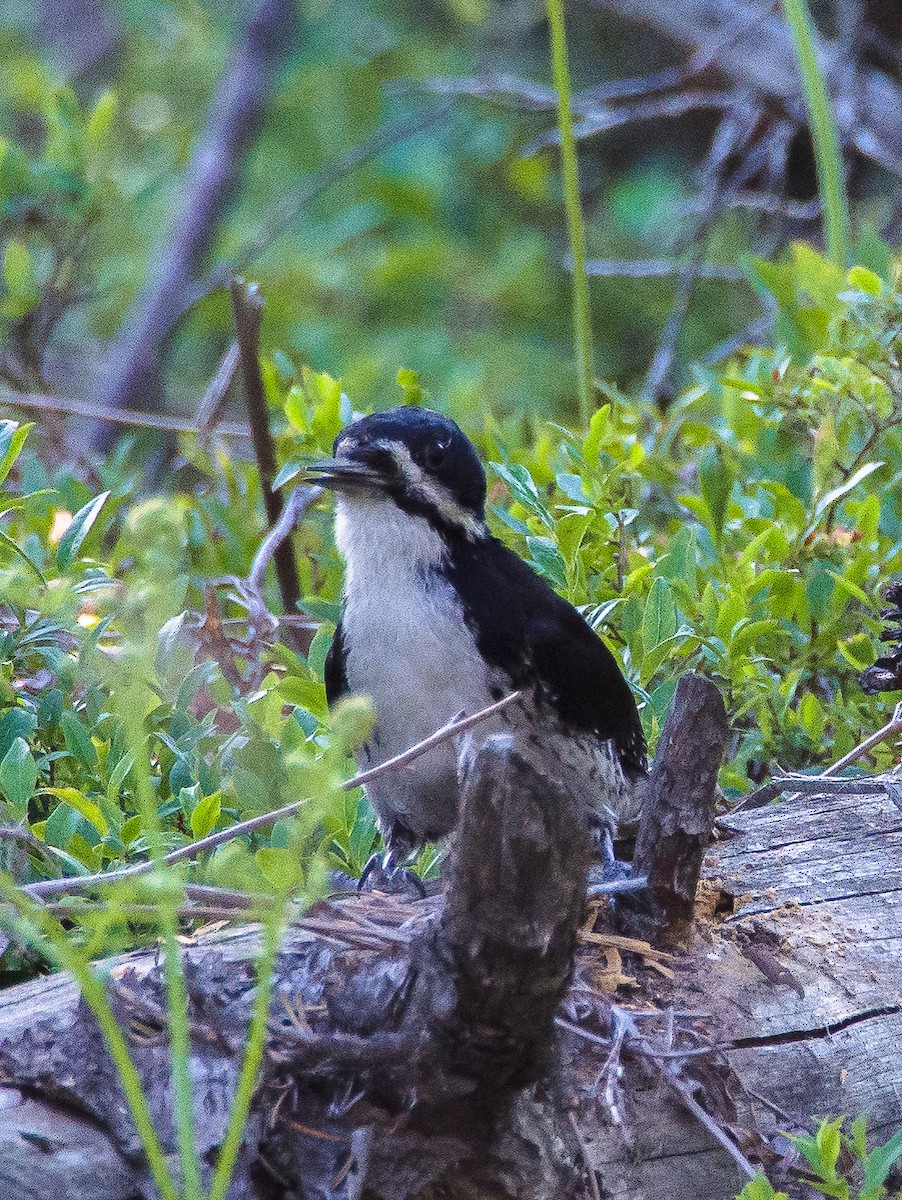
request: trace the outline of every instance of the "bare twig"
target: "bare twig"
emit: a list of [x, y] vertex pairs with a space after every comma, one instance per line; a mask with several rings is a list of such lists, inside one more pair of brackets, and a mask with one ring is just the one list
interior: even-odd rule
[[[79, 416], [124, 425], [200, 436], [206, 432], [196, 419], [182, 418], [168, 414], [143, 412], [135, 409], [111, 409], [102, 405], [38, 393], [23, 393], [7, 390], [0, 390], [0, 404], [11, 408], [41, 411], [63, 415]], [[232, 422], [218, 424], [216, 432], [226, 437], [251, 438], [249, 426]]]
[[[608, 108], [601, 105], [586, 105], [582, 113], [574, 108], [574, 115], [580, 118], [574, 127], [574, 136], [581, 140], [633, 123], [677, 118], [692, 112], [705, 109], [724, 110], [735, 100], [734, 94], [727, 91], [708, 89], [697, 89], [636, 102], [632, 104]], [[548, 131], [527, 142], [520, 153], [527, 158], [543, 149], [557, 144], [558, 136], [557, 131]]]
[[591, 1167], [586, 1146], [581, 1134], [576, 1114], [571, 1110], [568, 1115], [570, 1124], [582, 1158], [584, 1170], [591, 1194], [592, 1200], [602, 1200], [597, 1177], [595, 1170]]
[[679, 335], [689, 309], [694, 284], [702, 264], [705, 235], [722, 208], [723, 170], [730, 157], [744, 147], [752, 136], [758, 119], [758, 111], [746, 96], [733, 97], [732, 105], [720, 123], [700, 171], [701, 186], [700, 211], [693, 221], [687, 235], [692, 248], [683, 272], [679, 277], [676, 295], [643, 384], [643, 392], [653, 403], [661, 401], [676, 351]]
[[307, 510], [323, 493], [324, 489], [319, 486], [302, 485], [294, 489], [290, 494], [280, 515], [263, 540], [254, 558], [246, 580], [246, 587], [258, 593], [261, 589], [265, 572], [270, 560], [277, 554], [278, 549]]
[[189, 287], [188, 303], [192, 303], [215, 288], [228, 283], [234, 274], [243, 272], [281, 237], [316, 198], [364, 164], [378, 157], [397, 144], [438, 123], [450, 112], [451, 103], [437, 105], [429, 110], [379, 128], [374, 133], [309, 176], [297, 190], [284, 197], [269, 218], [228, 264], [215, 268], [208, 277]]
[[688, 1083], [655, 1047], [649, 1044], [639, 1031], [630, 1011], [617, 1007], [614, 1011], [626, 1025], [630, 1048], [639, 1050], [666, 1084], [675, 1092], [685, 1107], [726, 1151], [749, 1178], [754, 1178], [758, 1172], [735, 1143], [714, 1119], [696, 1100]]
[[642, 1043], [642, 1048], [648, 1056], [648, 1060], [664, 1081], [678, 1096], [685, 1107], [726, 1151], [749, 1179], [753, 1178], [759, 1173], [736, 1144], [696, 1100], [687, 1082], [681, 1078], [675, 1069]]
[[[627, 278], [663, 278], [683, 275], [691, 271], [697, 279], [717, 281], [747, 281], [747, 275], [740, 267], [728, 264], [700, 263], [693, 268], [692, 264], [672, 259], [653, 259], [649, 260], [589, 260], [586, 264], [587, 273], [594, 277]], [[573, 268], [568, 256], [564, 265]]]
[[[231, 287], [232, 303], [245, 390], [245, 395], [267, 520], [271, 530], [278, 524], [283, 507], [283, 497], [272, 487], [277, 471], [275, 445], [269, 425], [269, 415], [259, 363], [259, 336], [262, 317], [263, 302], [257, 285], [235, 278]], [[286, 613], [295, 613], [300, 599], [298, 572], [293, 546], [288, 536], [290, 528], [271, 545], [270, 552], [274, 562], [283, 609]]]
[[198, 406], [196, 418], [198, 427], [202, 434], [208, 435], [218, 423], [224, 404], [238, 367], [240, 359], [240, 353], [237, 341], [233, 341], [224, 355]]
[[[495, 715], [520, 697], [519, 691], [474, 714], [452, 721], [399, 755], [356, 775], [341, 785], [341, 791], [350, 791], [394, 770], [400, 769], [437, 745], [458, 735]], [[167, 854], [160, 861], [163, 866], [197, 855], [243, 835], [265, 827], [297, 812], [308, 803], [306, 798], [239, 823]], [[158, 865], [150, 860], [112, 871], [39, 882], [25, 886], [22, 891], [34, 897], [75, 893], [149, 873]]]
[[[116, 410], [132, 407], [151, 410], [160, 409], [159, 357], [164, 340], [183, 310], [185, 289], [196, 273], [221, 218], [230, 203], [239, 181], [238, 167], [264, 118], [278, 63], [294, 41], [295, 5], [289, 0], [255, 0], [242, 41], [227, 63], [209, 106], [206, 124], [195, 145], [176, 219], [166, 236], [165, 249], [154, 257], [156, 267], [128, 316], [114, 360], [103, 406]], [[103, 426], [98, 441], [102, 448], [109, 440], [109, 426]]]
[[[816, 775], [795, 776], [787, 775], [773, 780], [750, 794], [732, 809], [732, 813], [763, 806], [780, 795], [801, 788], [805, 793], [844, 794], [864, 794], [885, 791], [887, 781], [898, 785], [899, 779], [882, 776], [835, 780], [837, 773], [856, 762], [878, 745], [902, 733], [902, 703], [896, 708], [890, 721], [820, 773]], [[793, 798], [802, 794], [797, 790]]]

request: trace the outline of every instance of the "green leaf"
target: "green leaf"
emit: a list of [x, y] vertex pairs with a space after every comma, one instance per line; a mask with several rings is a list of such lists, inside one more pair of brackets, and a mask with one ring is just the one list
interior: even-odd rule
[[304, 469], [304, 460], [300, 459], [290, 459], [279, 469], [273, 481], [272, 486], [273, 490], [277, 490], [295, 478]]
[[0, 544], [5, 546], [26, 564], [35, 575], [43, 587], [48, 587], [47, 581], [40, 569], [34, 564], [22, 548], [4, 531], [0, 530]]
[[870, 296], [877, 298], [881, 296], [883, 289], [883, 283], [879, 276], [864, 266], [854, 266], [848, 273], [847, 279], [850, 285]]
[[402, 392], [403, 399], [402, 403], [406, 406], [421, 406], [428, 400], [428, 394], [421, 385], [419, 373], [414, 370], [401, 368], [397, 371], [396, 381]]
[[25, 243], [13, 237], [7, 243], [3, 258], [3, 276], [8, 295], [4, 308], [8, 315], [15, 319], [23, 317], [37, 304], [40, 298], [40, 289], [35, 273], [30, 252]]
[[76, 513], [58, 545], [56, 555], [56, 562], [59, 569], [63, 572], [71, 565], [110, 494], [107, 490], [90, 501]]
[[38, 775], [38, 769], [28, 745], [22, 737], [16, 737], [0, 764], [0, 792], [11, 805], [20, 813], [24, 815], [28, 802], [34, 793]]
[[707, 448], [702, 455], [699, 470], [699, 480], [701, 492], [711, 518], [712, 533], [716, 542], [722, 535], [735, 476], [726, 461], [722, 448], [719, 445], [713, 448]]
[[110, 135], [118, 108], [118, 98], [114, 91], [106, 89], [98, 98], [86, 123], [84, 142], [86, 158], [95, 159], [105, 152], [110, 139]]
[[266, 879], [276, 890], [285, 892], [297, 889], [303, 883], [303, 874], [302, 865], [295, 850], [266, 847], [257, 851], [255, 855], [256, 863]]
[[882, 1186], [885, 1182], [893, 1165], [902, 1157], [902, 1127], [882, 1146], [876, 1148], [868, 1157], [865, 1165], [864, 1180], [865, 1188], [876, 1188]]
[[822, 496], [816, 503], [812, 525], [816, 525], [821, 516], [837, 501], [850, 492], [866, 478], [885, 464], [882, 460], [865, 464], [857, 470], [847, 479], [843, 483]]
[[772, 1186], [763, 1174], [758, 1174], [748, 1182], [739, 1194], [736, 1200], [790, 1200], [785, 1192], [775, 1192]]
[[43, 793], [49, 794], [64, 802], [86, 819], [102, 838], [106, 837], [109, 832], [109, 826], [99, 806], [90, 800], [75, 787], [49, 787], [41, 789]]
[[558, 548], [553, 539], [547, 537], [529, 536], [526, 540], [532, 562], [536, 569], [558, 590], [567, 591], [566, 566]]
[[89, 735], [76, 714], [68, 709], [63, 711], [60, 722], [66, 747], [76, 760], [91, 768], [97, 766], [97, 753]]
[[659, 576], [654, 581], [647, 597], [642, 623], [642, 641], [644, 652], [649, 654], [661, 643], [674, 635], [677, 631], [677, 617], [675, 604], [671, 590], [667, 580]]
[[192, 832], [196, 839], [204, 838], [212, 832], [221, 814], [221, 792], [215, 792], [210, 795], [202, 797], [195, 806], [191, 814], [190, 821]]
[[23, 424], [9, 420], [2, 420], [0, 424], [0, 483], [4, 482], [19, 454], [30, 431], [34, 427], [33, 423]]

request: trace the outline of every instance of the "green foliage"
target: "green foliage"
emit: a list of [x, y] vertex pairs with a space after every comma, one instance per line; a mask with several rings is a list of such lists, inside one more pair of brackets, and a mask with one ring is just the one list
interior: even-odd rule
[[[814, 1135], [792, 1136], [792, 1140], [804, 1157], [810, 1170], [803, 1181], [821, 1195], [841, 1200], [883, 1200], [888, 1194], [885, 1184], [892, 1166], [902, 1157], [902, 1128], [884, 1144], [868, 1152], [866, 1137], [866, 1117], [860, 1116], [851, 1123], [848, 1135], [842, 1132], [846, 1118], [823, 1119]], [[776, 1192], [763, 1175], [759, 1175], [744, 1187], [736, 1200], [789, 1200], [785, 1192]]]

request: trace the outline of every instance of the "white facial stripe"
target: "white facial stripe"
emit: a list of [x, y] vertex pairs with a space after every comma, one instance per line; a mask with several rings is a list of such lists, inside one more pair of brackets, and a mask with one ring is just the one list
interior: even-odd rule
[[427, 475], [413, 460], [408, 448], [402, 442], [386, 439], [375, 443], [378, 447], [390, 453], [411, 490], [435, 509], [447, 524], [461, 528], [470, 539], [485, 536], [486, 526], [474, 515], [462, 507], [445, 487]]

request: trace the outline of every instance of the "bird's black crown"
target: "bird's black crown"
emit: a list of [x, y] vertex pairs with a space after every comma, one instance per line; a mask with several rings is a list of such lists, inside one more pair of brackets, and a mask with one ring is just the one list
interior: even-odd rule
[[375, 482], [402, 507], [412, 511], [427, 510], [433, 519], [440, 517], [454, 526], [454, 508], [458, 506], [463, 516], [483, 523], [486, 497], [486, 474], [474, 447], [455, 422], [433, 411], [406, 407], [364, 417], [344, 429], [335, 440], [333, 451], [337, 463], [350, 463], [368, 469], [370, 482]]

